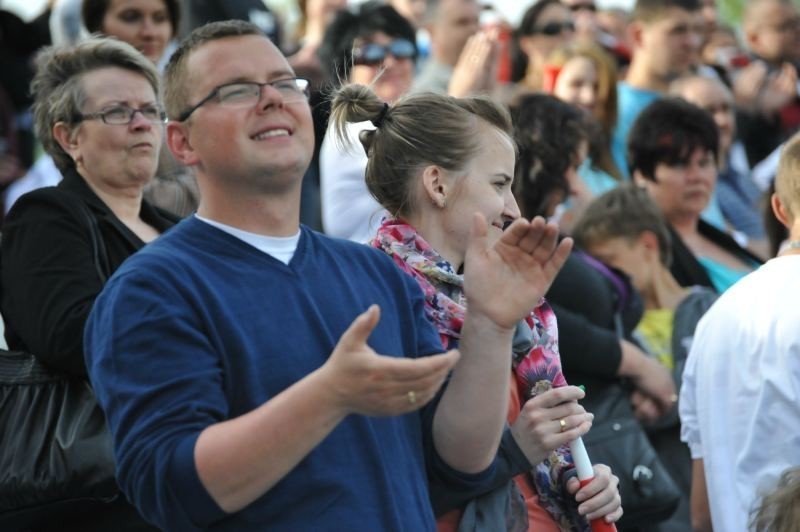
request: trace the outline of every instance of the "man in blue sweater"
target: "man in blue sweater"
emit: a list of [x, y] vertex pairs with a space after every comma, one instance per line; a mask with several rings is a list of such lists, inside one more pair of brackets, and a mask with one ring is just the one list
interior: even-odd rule
[[325, 237], [298, 225], [301, 179], [314, 151], [314, 138], [305, 80], [297, 79], [282, 54], [252, 23], [230, 21], [210, 24], [194, 31], [175, 52], [165, 72], [168, 143], [176, 158], [194, 168], [203, 197], [198, 212], [120, 267], [96, 302], [85, 335], [87, 367], [114, 438], [120, 486], [145, 517], [165, 530], [435, 530], [434, 519], [428, 500], [426, 469], [456, 490], [481, 489], [491, 475], [507, 409], [511, 343], [515, 325], [537, 302], [569, 253], [569, 243], [555, 247], [556, 227], [517, 219], [496, 243], [488, 242], [486, 222], [478, 215], [465, 267], [465, 289], [471, 298], [459, 352], [442, 353], [437, 334], [424, 317], [422, 293], [384, 254], [365, 246]]

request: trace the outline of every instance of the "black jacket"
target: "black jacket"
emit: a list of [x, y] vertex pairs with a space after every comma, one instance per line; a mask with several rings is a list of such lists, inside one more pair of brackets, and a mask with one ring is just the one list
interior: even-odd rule
[[[146, 244], [121, 222], [75, 170], [68, 170], [58, 186], [39, 189], [22, 196], [15, 204], [4, 223], [0, 255], [0, 307], [5, 323], [5, 336], [10, 349], [32, 352], [55, 371], [86, 376], [83, 355], [83, 329], [93, 303], [104, 285], [95, 268], [89, 221], [79, 203], [84, 203], [96, 221], [105, 249], [109, 276], [126, 259]], [[162, 233], [178, 221], [177, 217], [143, 202], [140, 217]]]

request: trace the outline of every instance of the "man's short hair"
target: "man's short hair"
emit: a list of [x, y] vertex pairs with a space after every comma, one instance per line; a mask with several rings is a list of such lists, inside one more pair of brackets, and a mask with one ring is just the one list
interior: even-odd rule
[[268, 39], [259, 27], [249, 22], [240, 20], [230, 20], [210, 23], [195, 29], [182, 41], [171, 57], [165, 69], [164, 76], [164, 101], [167, 114], [174, 121], [190, 104], [189, 100], [187, 63], [192, 51], [209, 42], [225, 38], [252, 35], [261, 36]]
[[671, 8], [679, 8], [690, 12], [699, 11], [702, 7], [699, 0], [637, 0], [631, 15], [631, 20], [648, 23], [656, 21], [663, 17], [666, 11]]
[[623, 238], [629, 241], [633, 241], [646, 231], [652, 232], [657, 237], [660, 260], [665, 267], [670, 267], [672, 259], [671, 238], [667, 223], [658, 207], [645, 189], [633, 185], [627, 184], [608, 191], [595, 199], [586, 209], [573, 230], [573, 236], [578, 246], [587, 249], [595, 244], [605, 242], [614, 238]]
[[797, 217], [800, 212], [800, 133], [797, 133], [788, 141], [782, 149], [775, 179], [775, 191], [782, 203], [789, 211], [792, 217]]
[[670, 97], [656, 100], [642, 111], [631, 128], [628, 139], [628, 162], [631, 175], [637, 170], [648, 180], [655, 181], [655, 169], [660, 163], [672, 166], [688, 162], [693, 152], [698, 148], [711, 152], [716, 161], [718, 154], [719, 135], [717, 127], [711, 115], [704, 110], [680, 98]]
[[669, 87], [668, 94], [677, 97], [683, 97], [688, 88], [700, 84], [706, 84], [718, 87], [729, 96], [733, 99], [733, 94], [729, 86], [724, 83], [721, 78], [691, 73], [680, 77], [671, 82]]

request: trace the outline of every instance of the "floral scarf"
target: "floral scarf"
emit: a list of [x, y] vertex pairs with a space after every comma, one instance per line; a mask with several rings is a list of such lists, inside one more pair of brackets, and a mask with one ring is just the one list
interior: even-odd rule
[[[412, 226], [399, 219], [386, 219], [370, 245], [387, 253], [400, 268], [415, 279], [424, 293], [426, 317], [436, 326], [445, 350], [458, 341], [465, 314], [466, 301], [463, 291], [463, 277], [420, 236]], [[521, 345], [515, 340], [512, 366], [523, 404], [529, 399], [549, 389], [567, 384], [561, 369], [556, 318], [550, 306], [543, 299], [524, 321], [530, 331], [530, 341]], [[577, 514], [570, 495], [562, 487], [562, 476], [565, 471], [575, 467], [567, 445], [554, 450], [541, 464], [536, 464], [530, 473], [541, 505], [552, 517], [562, 531], [586, 532], [590, 530], [588, 522]]]

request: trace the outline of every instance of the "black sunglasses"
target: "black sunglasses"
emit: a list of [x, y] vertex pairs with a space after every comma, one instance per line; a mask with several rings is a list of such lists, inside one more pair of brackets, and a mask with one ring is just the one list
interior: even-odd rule
[[575, 24], [571, 21], [564, 22], [548, 22], [541, 26], [533, 27], [532, 34], [541, 34], [549, 36], [556, 36], [566, 31], [575, 32]]
[[411, 59], [416, 57], [416, 47], [411, 41], [404, 39], [395, 39], [387, 45], [382, 45], [374, 43], [369, 43], [353, 48], [353, 65], [362, 65], [375, 66], [381, 64], [389, 53], [396, 59]]

